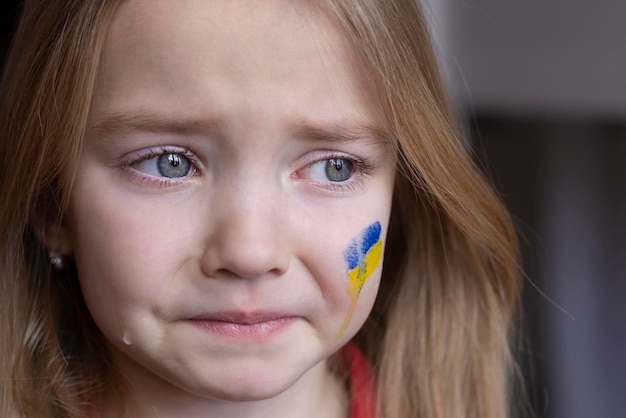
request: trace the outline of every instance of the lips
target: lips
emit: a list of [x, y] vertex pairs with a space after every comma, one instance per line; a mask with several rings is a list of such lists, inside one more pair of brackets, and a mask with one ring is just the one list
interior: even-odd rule
[[202, 315], [190, 318], [188, 321], [193, 325], [208, 332], [226, 337], [242, 339], [263, 339], [275, 336], [285, 331], [296, 321], [297, 317], [283, 314], [271, 313], [242, 314], [236, 313], [216, 313], [208, 315]]

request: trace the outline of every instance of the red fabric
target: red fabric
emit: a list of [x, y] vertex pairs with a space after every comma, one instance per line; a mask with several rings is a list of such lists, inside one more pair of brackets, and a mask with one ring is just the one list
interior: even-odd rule
[[86, 418], [100, 418], [100, 412], [97, 406], [93, 403], [89, 403], [84, 409], [84, 414]]
[[[342, 354], [348, 368], [350, 389], [350, 398], [351, 402], [350, 411], [350, 418], [375, 418], [376, 393], [371, 370], [367, 361], [358, 347], [352, 344], [348, 344], [342, 348]], [[100, 414], [96, 404], [90, 403], [85, 409], [85, 416], [88, 418], [99, 418]]]
[[375, 418], [376, 404], [376, 394], [374, 382], [371, 370], [367, 361], [360, 350], [355, 345], [347, 344], [342, 350], [343, 355], [347, 365], [349, 374], [351, 407], [350, 412], [350, 418]]

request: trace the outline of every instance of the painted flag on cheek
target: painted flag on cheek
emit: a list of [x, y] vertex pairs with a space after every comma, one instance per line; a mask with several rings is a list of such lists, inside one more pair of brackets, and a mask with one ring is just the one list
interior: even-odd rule
[[382, 257], [381, 224], [377, 221], [369, 226], [357, 237], [351, 241], [344, 254], [348, 269], [347, 273], [349, 280], [347, 292], [351, 298], [351, 302], [342, 325], [335, 338], [340, 339], [348, 328], [357, 305], [358, 297], [363, 286], [376, 269]]
[[377, 267], [381, 259], [382, 255], [381, 225], [379, 222], [375, 222], [364, 230], [360, 237], [354, 239], [346, 250], [344, 255], [348, 266], [348, 274], [350, 281], [349, 294], [354, 295], [359, 293], [365, 282], [372, 274]]

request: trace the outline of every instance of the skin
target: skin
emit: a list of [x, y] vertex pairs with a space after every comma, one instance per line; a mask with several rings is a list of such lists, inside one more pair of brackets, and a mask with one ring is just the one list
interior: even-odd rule
[[[361, 288], [353, 308], [344, 251], [369, 225], [380, 221], [384, 241], [390, 213], [395, 167], [392, 147], [378, 134], [385, 126], [378, 102], [346, 40], [324, 16], [293, 1], [252, 2], [245, 0], [182, 1], [130, 0], [118, 9], [106, 43], [68, 218], [68, 230], [87, 307], [107, 340], [118, 379], [103, 404], [103, 416], [162, 417], [201, 416], [257, 417], [347, 417], [345, 385], [329, 369], [326, 361], [358, 331], [370, 312], [380, 281], [382, 261]], [[155, 162], [162, 154], [192, 165], [178, 178], [165, 178]], [[325, 170], [329, 157], [355, 167], [338, 181], [330, 181]]]

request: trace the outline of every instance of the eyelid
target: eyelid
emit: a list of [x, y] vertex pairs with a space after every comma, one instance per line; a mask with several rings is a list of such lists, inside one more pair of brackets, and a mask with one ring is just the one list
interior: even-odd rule
[[[195, 154], [187, 147], [167, 145], [160, 145], [155, 147], [134, 151], [122, 157], [121, 170], [128, 173], [142, 183], [152, 184], [161, 187], [173, 186], [187, 181], [191, 178], [196, 177], [201, 174], [201, 164]], [[135, 165], [148, 160], [168, 153], [173, 154], [179, 154], [189, 159], [192, 165], [191, 174], [178, 178], [161, 177], [152, 175], [136, 168]]]
[[[344, 152], [332, 151], [323, 151], [316, 153], [303, 166], [292, 174], [294, 179], [307, 181], [316, 187], [320, 187], [326, 190], [337, 193], [351, 191], [357, 189], [372, 171], [375, 167], [374, 163], [368, 159], [364, 159]], [[306, 175], [302, 177], [302, 173], [307, 171], [316, 164], [329, 160], [331, 159], [342, 159], [350, 161], [353, 165], [354, 171], [350, 178], [342, 182], [338, 182], [326, 181], [308, 178]]]
[[144, 160], [164, 154], [170, 153], [183, 155], [192, 160], [197, 160], [195, 154], [191, 151], [189, 147], [176, 146], [172, 145], [158, 145], [155, 146], [133, 151], [123, 155], [120, 159], [122, 165], [131, 165]]

